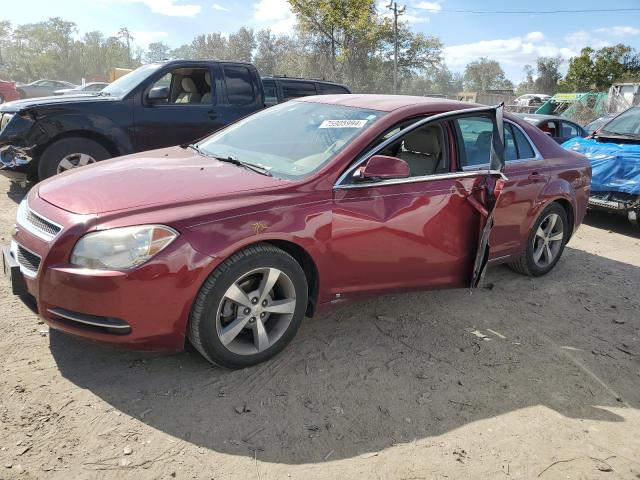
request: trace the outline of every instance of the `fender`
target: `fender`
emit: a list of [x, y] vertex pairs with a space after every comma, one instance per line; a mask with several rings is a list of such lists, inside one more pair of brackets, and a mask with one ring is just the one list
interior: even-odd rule
[[537, 219], [539, 215], [546, 206], [555, 201], [562, 200], [571, 207], [571, 211], [568, 219], [572, 222], [571, 234], [576, 229], [582, 219], [578, 214], [578, 207], [576, 203], [576, 191], [573, 185], [573, 181], [580, 181], [580, 177], [578, 174], [575, 179], [568, 179], [561, 177], [552, 178], [540, 193], [536, 201], [536, 206], [531, 217], [531, 221], [529, 226], [529, 230]]
[[[331, 234], [331, 211], [326, 202], [304, 205], [246, 214], [192, 227], [185, 234], [194, 249], [213, 258], [206, 274], [205, 279], [225, 259], [250, 245], [261, 242], [271, 242], [284, 241], [294, 245], [306, 253], [314, 263], [319, 280], [318, 303], [323, 303], [328, 297], [322, 287], [322, 280], [328, 278], [329, 269], [327, 248]], [[304, 222], [297, 220], [304, 217]]]
[[103, 139], [102, 143], [116, 156], [133, 153], [133, 146], [125, 125], [119, 124], [106, 116], [93, 113], [76, 112], [56, 114], [46, 114], [38, 119], [39, 126], [49, 136], [49, 141], [40, 146], [40, 153], [53, 142], [59, 139], [74, 136], [83, 136], [94, 139], [98, 138]]

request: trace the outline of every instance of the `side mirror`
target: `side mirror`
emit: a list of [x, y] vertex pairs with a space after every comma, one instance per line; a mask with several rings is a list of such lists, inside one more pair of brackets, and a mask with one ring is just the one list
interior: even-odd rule
[[360, 180], [373, 179], [379, 179], [383, 180], [388, 179], [409, 178], [410, 174], [410, 169], [408, 164], [403, 160], [396, 157], [381, 155], [375, 155], [369, 159], [365, 165], [356, 170], [354, 177]]
[[170, 92], [169, 87], [165, 86], [160, 86], [152, 88], [148, 93], [147, 99], [151, 101], [158, 101], [165, 100], [169, 98]]

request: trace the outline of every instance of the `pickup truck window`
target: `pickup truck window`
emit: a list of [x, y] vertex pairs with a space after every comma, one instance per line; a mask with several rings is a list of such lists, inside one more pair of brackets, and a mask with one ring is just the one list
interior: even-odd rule
[[310, 82], [292, 81], [288, 81], [284, 80], [281, 82], [283, 95], [283, 100], [286, 101], [290, 99], [308, 96], [316, 95], [317, 93], [314, 83]]
[[275, 83], [273, 80], [263, 79], [263, 86], [265, 98], [265, 104], [278, 104], [277, 92], [277, 88]]
[[319, 83], [319, 95], [340, 94], [347, 94], [350, 92], [345, 88], [338, 85]]
[[159, 87], [170, 87], [170, 97], [160, 103], [165, 103], [183, 105], [206, 103], [211, 103], [211, 93], [210, 80], [208, 80], [210, 74], [208, 68], [178, 68], [164, 75], [152, 85], [152, 88]]
[[229, 103], [233, 105], [246, 105], [252, 103], [255, 99], [256, 94], [252, 80], [251, 72], [248, 67], [233, 65], [225, 65], [223, 68], [227, 90], [227, 98]]

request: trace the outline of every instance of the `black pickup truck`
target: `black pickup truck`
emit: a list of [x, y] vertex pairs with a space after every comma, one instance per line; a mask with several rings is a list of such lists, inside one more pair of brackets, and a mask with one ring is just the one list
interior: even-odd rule
[[10, 102], [0, 106], [0, 174], [20, 180], [27, 177], [44, 179], [66, 170], [116, 156], [190, 142], [266, 106], [260, 74], [252, 64], [235, 62], [176, 60], [145, 65], [117, 80], [96, 95], [49, 97]]

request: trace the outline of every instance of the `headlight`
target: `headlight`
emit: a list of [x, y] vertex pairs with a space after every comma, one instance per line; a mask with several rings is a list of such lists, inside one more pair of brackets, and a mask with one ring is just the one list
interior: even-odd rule
[[80, 239], [74, 248], [71, 257], [71, 264], [94, 269], [113, 269], [118, 270], [129, 269], [147, 261], [167, 246], [178, 236], [177, 232], [169, 227], [160, 225], [143, 225], [130, 227], [116, 228], [87, 234]]
[[13, 117], [15, 115], [12, 113], [3, 113], [5, 114], [0, 114], [0, 132], [2, 131]]

